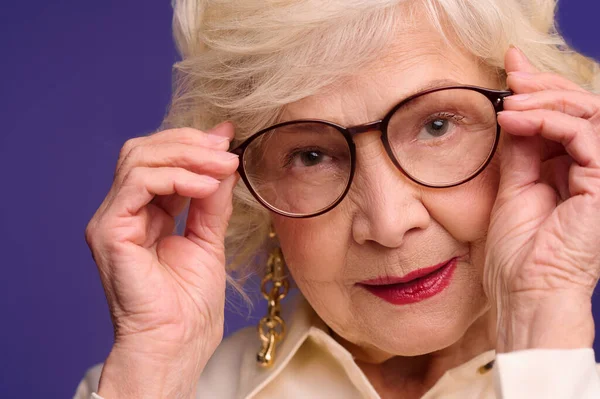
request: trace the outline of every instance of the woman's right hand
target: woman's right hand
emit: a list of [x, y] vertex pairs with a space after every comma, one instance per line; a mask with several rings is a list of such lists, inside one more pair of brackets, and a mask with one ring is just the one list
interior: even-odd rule
[[[149, 136], [130, 140], [124, 145], [119, 158], [113, 184], [107, 196], [86, 228], [86, 239], [97, 264], [109, 306], [115, 334], [114, 346], [104, 366], [100, 383], [99, 394], [106, 398], [119, 397], [189, 397], [193, 394], [196, 382], [204, 366], [222, 339], [226, 282], [224, 236], [232, 209], [232, 190], [237, 180], [235, 172], [239, 162], [237, 156], [227, 152], [233, 133], [233, 125], [224, 122], [206, 133], [189, 128], [167, 130]], [[174, 235], [175, 217], [183, 211], [188, 201], [190, 205], [184, 235]]]

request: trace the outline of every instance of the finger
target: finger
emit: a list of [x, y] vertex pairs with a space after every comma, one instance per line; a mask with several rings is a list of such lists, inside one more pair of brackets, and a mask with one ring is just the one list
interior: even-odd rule
[[543, 109], [561, 112], [579, 118], [589, 119], [596, 117], [600, 114], [600, 97], [587, 92], [564, 90], [546, 90], [533, 93], [515, 95], [504, 98], [504, 110], [510, 110], [523, 111], [537, 109]]
[[569, 182], [569, 173], [571, 166], [574, 162], [572, 158], [568, 155], [562, 155], [548, 160], [542, 163], [540, 182], [547, 184], [555, 190], [559, 198], [559, 202], [564, 201], [570, 197]]
[[184, 236], [211, 253], [218, 256], [223, 253], [223, 248], [226, 229], [232, 212], [232, 205], [233, 189], [240, 177], [236, 174], [222, 181], [218, 189], [212, 195], [201, 198], [193, 198], [190, 203]]
[[590, 122], [586, 120], [555, 111], [543, 110], [529, 110], [527, 111], [503, 111], [498, 114], [498, 123], [506, 130], [513, 135], [526, 136], [540, 135], [545, 138], [562, 144], [570, 156], [580, 165], [586, 167], [598, 167], [599, 138]]
[[520, 49], [514, 46], [510, 46], [505, 55], [504, 64], [505, 62], [505, 71], [509, 74], [515, 72], [521, 72], [533, 74], [540, 72], [530, 61]]
[[571, 196], [589, 194], [597, 199], [600, 198], [600, 169], [583, 167], [574, 163], [569, 170], [569, 190]]
[[217, 125], [209, 131], [210, 134], [222, 138], [226, 138], [229, 142], [233, 139], [235, 135], [235, 131], [233, 123], [229, 122], [228, 120]]
[[545, 90], [569, 90], [573, 91], [586, 92], [583, 88], [563, 77], [553, 73], [534, 73], [520, 72], [510, 72], [507, 77], [507, 85], [514, 93], [530, 93]]
[[115, 170], [115, 175], [119, 174], [123, 164], [130, 156], [133, 149], [142, 146], [170, 143], [176, 143], [224, 150], [228, 150], [231, 137], [232, 126], [230, 122], [220, 124], [211, 129], [206, 132], [191, 128], [182, 128], [165, 130], [143, 137], [139, 137], [128, 140], [122, 148], [117, 163]]
[[186, 206], [189, 201], [189, 197], [183, 197], [177, 194], [174, 194], [166, 196], [155, 196], [150, 203], [154, 205], [162, 210], [172, 218], [174, 218], [181, 213], [182, 213]]
[[145, 248], [150, 248], [160, 239], [167, 236], [173, 235], [175, 231], [175, 219], [156, 206], [149, 205], [142, 208], [136, 215], [134, 227], [131, 230], [132, 234], [128, 237], [128, 241]]
[[507, 81], [508, 87], [515, 93], [530, 93], [545, 90], [569, 90], [573, 91], [586, 92], [583, 88], [571, 81], [556, 74], [550, 73], [541, 73], [533, 74], [518, 72], [512, 72], [508, 74]]
[[537, 182], [540, 178], [541, 165], [540, 152], [541, 141], [539, 137], [523, 137], [506, 134], [503, 137], [502, 150], [500, 153], [500, 179], [497, 200], [500, 203], [518, 196], [521, 192]]
[[150, 146], [146, 145], [137, 147], [132, 150], [127, 160], [123, 162], [120, 173], [115, 178], [115, 183], [118, 187], [125, 177], [127, 171], [135, 167], [163, 167], [163, 166], [184, 168], [196, 173], [209, 175], [218, 179], [223, 179], [235, 172], [238, 166], [238, 156], [222, 150], [176, 143], [168, 143], [164, 144]]
[[204, 175], [199, 175], [182, 168], [163, 167], [159, 168], [138, 167], [131, 170], [123, 182], [122, 186], [113, 199], [110, 207], [117, 217], [127, 217], [134, 216], [157, 195], [166, 195], [177, 194], [183, 197], [202, 198], [211, 195], [218, 189], [220, 182], [215, 178]]
[[222, 129], [227, 129], [226, 124], [220, 124], [205, 132], [197, 129], [187, 127], [183, 128], [164, 130], [144, 137], [148, 143], [154, 144], [169, 143], [177, 143], [203, 146], [211, 148], [226, 149], [231, 138], [220, 133]]
[[564, 155], [568, 155], [564, 146], [559, 143], [549, 140], [543, 138], [541, 146], [541, 152], [540, 156], [542, 162]]
[[563, 77], [553, 73], [541, 72], [532, 64], [522, 51], [512, 46], [507, 52], [505, 56], [505, 69], [507, 73], [507, 85], [514, 93], [529, 93], [548, 89], [565, 90], [570, 90], [584, 92], [586, 91], [575, 83]]

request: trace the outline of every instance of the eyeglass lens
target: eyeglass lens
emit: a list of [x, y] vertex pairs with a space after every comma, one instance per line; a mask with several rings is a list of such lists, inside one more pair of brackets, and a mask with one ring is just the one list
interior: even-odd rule
[[[384, 131], [391, 151], [397, 162], [408, 176], [419, 183], [436, 187], [450, 186], [466, 180], [478, 172], [485, 165], [494, 149], [497, 137], [497, 126], [496, 113], [492, 102], [484, 95], [476, 91], [463, 89], [449, 89], [421, 95], [402, 105], [392, 114]], [[343, 133], [333, 126], [317, 122], [298, 122], [269, 130], [251, 142], [244, 152], [243, 165], [248, 182], [259, 197], [273, 208], [284, 213], [298, 215], [311, 215], [328, 208], [343, 195], [350, 181], [353, 161], [349, 144]]]

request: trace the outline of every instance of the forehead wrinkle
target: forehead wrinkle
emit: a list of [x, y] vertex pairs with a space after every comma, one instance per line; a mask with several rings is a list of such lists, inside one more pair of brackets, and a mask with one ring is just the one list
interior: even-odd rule
[[[322, 119], [346, 126], [350, 123], [347, 117], [354, 116], [353, 120], [361, 120], [360, 116], [356, 115], [357, 112], [363, 114], [366, 108], [367, 96], [359, 94], [368, 89], [362, 81], [363, 77], [357, 76], [341, 78], [337, 83], [324, 88], [319, 93], [295, 102], [284, 107], [281, 116], [282, 121], [307, 118], [310, 119]], [[349, 114], [348, 109], [353, 111]]]
[[430, 88], [460, 84], [489, 85], [489, 79], [482, 78], [482, 75], [490, 75], [489, 71], [484, 71], [478, 59], [457, 46], [450, 46], [433, 28], [424, 23], [412, 28], [407, 28], [397, 34], [397, 39], [375, 61], [370, 63], [353, 75], [340, 78], [337, 82], [322, 89], [314, 95], [283, 107], [280, 120], [284, 121], [298, 119], [322, 119], [346, 126], [353, 126], [382, 118], [390, 109], [404, 98]]
[[367, 89], [368, 95], [362, 95], [360, 90], [354, 93], [348, 93], [348, 89], [343, 89], [344, 92], [327, 95], [322, 93], [299, 101], [290, 106], [284, 108], [280, 118], [281, 122], [299, 119], [319, 119], [329, 121], [347, 127], [369, 122], [375, 120], [382, 119], [387, 112], [398, 103], [406, 98], [423, 91], [433, 88], [466, 84], [464, 80], [458, 77], [454, 78], [451, 73], [444, 78], [436, 78], [404, 87], [399, 87], [393, 95], [388, 95], [389, 88], [397, 85], [398, 81], [390, 82], [388, 86], [388, 93], [384, 90]]

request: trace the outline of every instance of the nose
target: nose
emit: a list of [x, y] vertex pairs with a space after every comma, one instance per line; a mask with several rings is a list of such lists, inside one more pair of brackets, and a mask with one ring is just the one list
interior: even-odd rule
[[349, 194], [354, 206], [352, 224], [352, 233], [354, 241], [360, 244], [374, 242], [385, 247], [394, 248], [401, 246], [407, 235], [427, 228], [432, 218], [421, 200], [422, 187], [411, 181], [399, 171], [388, 157], [380, 140], [371, 140], [367, 143], [357, 144], [356, 158], [356, 171]]

